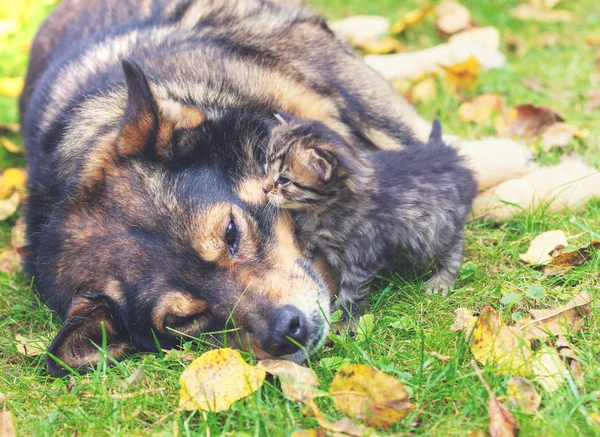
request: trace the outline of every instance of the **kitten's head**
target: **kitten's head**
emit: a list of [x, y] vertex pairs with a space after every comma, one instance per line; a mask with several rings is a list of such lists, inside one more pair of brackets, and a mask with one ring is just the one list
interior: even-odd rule
[[323, 205], [338, 195], [343, 183], [355, 170], [356, 163], [353, 163], [354, 153], [348, 144], [336, 133], [318, 121], [297, 119], [282, 113], [276, 113], [277, 125], [273, 127], [268, 145], [266, 162], [264, 170], [265, 176], [262, 187], [271, 203], [282, 208], [300, 210], [313, 209]]

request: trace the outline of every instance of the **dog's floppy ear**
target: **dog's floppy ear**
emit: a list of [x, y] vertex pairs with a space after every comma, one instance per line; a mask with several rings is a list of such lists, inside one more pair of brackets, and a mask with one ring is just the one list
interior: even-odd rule
[[128, 352], [133, 352], [135, 349], [129, 340], [129, 336], [122, 328], [111, 312], [110, 305], [106, 300], [92, 297], [80, 297], [75, 299], [61, 329], [48, 349], [49, 354], [46, 358], [49, 371], [52, 375], [58, 377], [66, 375], [68, 371], [64, 365], [81, 372], [89, 369], [91, 365], [98, 363], [101, 357], [101, 353], [97, 346], [101, 347], [105, 341], [107, 353], [116, 359]]
[[441, 125], [439, 119], [434, 119], [433, 123], [432, 124], [432, 128], [429, 139], [428, 143], [438, 143], [442, 142], [442, 130]]
[[289, 124], [293, 119], [291, 115], [284, 112], [278, 109], [274, 115], [275, 119], [282, 125], [285, 126]]
[[324, 182], [330, 181], [333, 175], [337, 165], [337, 160], [333, 154], [327, 151], [320, 149], [312, 148], [308, 150], [309, 156], [308, 165], [317, 175], [320, 180]]

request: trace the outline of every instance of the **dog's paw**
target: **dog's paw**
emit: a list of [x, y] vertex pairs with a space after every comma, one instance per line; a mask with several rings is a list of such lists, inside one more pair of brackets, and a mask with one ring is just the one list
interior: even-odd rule
[[436, 273], [430, 280], [425, 283], [425, 293], [428, 295], [435, 295], [439, 294], [443, 297], [447, 297], [453, 285], [453, 281], [450, 281], [442, 275]]

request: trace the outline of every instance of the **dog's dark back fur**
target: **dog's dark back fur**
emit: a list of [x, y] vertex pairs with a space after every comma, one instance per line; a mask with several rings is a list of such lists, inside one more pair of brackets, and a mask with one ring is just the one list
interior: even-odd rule
[[[165, 348], [175, 345], [181, 335], [195, 335], [224, 328], [227, 322], [236, 329], [230, 337], [240, 346], [249, 346], [260, 356], [282, 355], [301, 360], [303, 354], [286, 339], [292, 336], [313, 351], [327, 334], [322, 314], [329, 311], [328, 292], [335, 292], [334, 282], [325, 287], [328, 269], [319, 260], [312, 263], [303, 258], [294, 240], [292, 222], [267, 205], [260, 187], [268, 121], [277, 107], [298, 117], [319, 119], [357, 150], [393, 149], [413, 140], [413, 133], [401, 121], [416, 116], [412, 108], [394, 95], [392, 88], [335, 37], [321, 18], [299, 6], [260, 0], [64, 0], [41, 28], [35, 40], [21, 108], [30, 179], [27, 230], [31, 250], [26, 269], [35, 277], [36, 286], [66, 322], [49, 351], [70, 367], [97, 361], [99, 354], [90, 341], [101, 342], [103, 322], [111, 355], [119, 356], [126, 351], [156, 349], [155, 336]], [[231, 243], [225, 236], [229, 221], [236, 224], [240, 241]], [[51, 361], [51, 371], [59, 375], [63, 370]]]

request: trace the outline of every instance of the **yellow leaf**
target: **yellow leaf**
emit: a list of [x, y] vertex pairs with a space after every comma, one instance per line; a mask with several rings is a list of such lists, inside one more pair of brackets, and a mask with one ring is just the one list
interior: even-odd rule
[[371, 39], [359, 42], [355, 44], [356, 48], [370, 54], [386, 54], [404, 51], [405, 47], [401, 42], [394, 38], [390, 37], [385, 37], [383, 38]]
[[341, 412], [359, 420], [364, 420], [368, 425], [387, 428], [406, 417], [414, 407], [408, 400], [408, 393], [399, 380], [367, 365], [350, 364], [342, 367], [336, 374], [329, 389], [335, 405]]
[[524, 378], [518, 377], [512, 377], [507, 382], [507, 393], [513, 406], [528, 414], [533, 414], [538, 410], [541, 403], [541, 398], [530, 381]]
[[33, 339], [17, 334], [14, 339], [18, 342], [16, 347], [18, 352], [23, 355], [32, 357], [41, 355], [45, 354], [47, 346], [43, 341]]
[[589, 45], [596, 46], [600, 45], [600, 34], [594, 34], [586, 36], [586, 43]]
[[24, 83], [24, 79], [21, 77], [2, 77], [0, 80], [0, 95], [3, 95], [11, 97], [17, 97], [21, 94], [23, 87]]
[[489, 122], [492, 114], [497, 111], [499, 112], [503, 110], [504, 106], [504, 98], [497, 94], [483, 94], [476, 97], [471, 102], [463, 102], [459, 108], [459, 115], [462, 121], [473, 121], [482, 124]]
[[518, 254], [521, 260], [529, 264], [547, 264], [552, 260], [551, 252], [558, 246], [562, 246], [564, 247], [568, 245], [568, 241], [566, 236], [562, 230], [551, 230], [543, 233], [535, 237], [532, 241], [526, 253]]
[[254, 392], [263, 384], [266, 374], [265, 370], [261, 367], [248, 365], [237, 350], [229, 349], [216, 349], [205, 353], [190, 364], [180, 376], [180, 385], [181, 385], [179, 406], [185, 410], [193, 410], [198, 409], [217, 412], [227, 410], [234, 402], [247, 396]]
[[404, 14], [397, 22], [392, 25], [391, 30], [392, 34], [399, 34], [403, 32], [407, 27], [413, 26], [422, 22], [435, 8], [433, 5], [427, 5], [421, 8], [411, 10]]
[[6, 199], [0, 199], [0, 220], [4, 220], [13, 215], [17, 210], [19, 205], [20, 199], [20, 195], [18, 191], [16, 191]]
[[313, 370], [299, 365], [290, 361], [278, 360], [263, 360], [258, 363], [258, 367], [262, 368], [269, 374], [278, 376], [281, 384], [282, 391], [288, 399], [299, 402], [305, 402], [316, 394], [319, 384], [318, 378]]
[[22, 146], [16, 144], [12, 141], [9, 139], [5, 137], [0, 137], [0, 143], [5, 149], [11, 153], [18, 153], [23, 152], [23, 150]]
[[5, 170], [0, 179], [0, 199], [5, 199], [12, 195], [16, 190], [24, 197], [25, 191], [25, 187], [27, 176], [26, 170], [21, 169], [11, 168], [6, 170]]
[[437, 97], [438, 93], [438, 83], [434, 76], [428, 75], [418, 82], [413, 86], [410, 92], [410, 97], [411, 102], [415, 102], [428, 103], [432, 101]]
[[0, 253], [0, 272], [11, 273], [15, 271], [19, 271], [21, 268], [21, 257], [18, 252], [12, 249], [10, 249]]
[[481, 65], [475, 56], [471, 55], [467, 60], [457, 64], [449, 66], [441, 66], [445, 73], [448, 82], [458, 88], [473, 89], [475, 86], [479, 76], [481, 68]]
[[514, 17], [521, 20], [528, 21], [530, 20], [548, 23], [561, 22], [567, 22], [572, 21], [575, 15], [571, 11], [554, 9], [547, 9], [530, 4], [524, 3], [510, 10], [510, 14]]
[[327, 436], [326, 432], [320, 429], [309, 429], [307, 430], [298, 430], [293, 432], [290, 436], [291, 437], [327, 437]]

